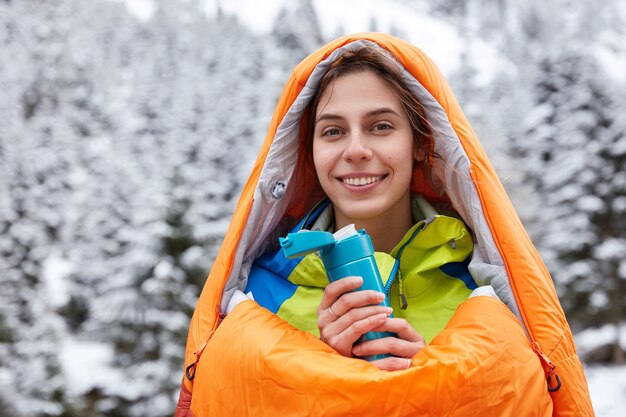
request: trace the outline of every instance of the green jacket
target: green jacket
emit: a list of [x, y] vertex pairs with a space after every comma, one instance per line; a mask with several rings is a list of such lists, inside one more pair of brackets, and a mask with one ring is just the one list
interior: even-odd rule
[[[464, 301], [477, 286], [467, 268], [473, 248], [472, 238], [464, 223], [457, 218], [436, 214], [430, 205], [421, 197], [415, 197], [413, 207], [414, 225], [390, 253], [375, 252], [375, 258], [395, 317], [405, 318], [425, 339], [427, 343], [444, 328], [459, 304]], [[319, 336], [317, 325], [317, 309], [328, 281], [321, 259], [314, 253], [295, 260], [286, 259], [281, 250], [276, 250], [256, 260], [252, 268], [245, 292], [250, 292], [257, 302], [297, 328]], [[332, 230], [332, 206], [328, 204], [315, 209], [297, 225], [293, 232], [305, 228], [313, 230]]]

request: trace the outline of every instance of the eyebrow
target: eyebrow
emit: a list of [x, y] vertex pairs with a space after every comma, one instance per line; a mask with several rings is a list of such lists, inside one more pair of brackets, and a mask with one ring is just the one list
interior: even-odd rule
[[[364, 117], [369, 117], [384, 114], [392, 114], [400, 118], [400, 116], [394, 109], [387, 107], [383, 107], [381, 108], [375, 109], [366, 113]], [[316, 123], [325, 120], [341, 120], [345, 118], [337, 114], [329, 113], [323, 113], [317, 118]]]

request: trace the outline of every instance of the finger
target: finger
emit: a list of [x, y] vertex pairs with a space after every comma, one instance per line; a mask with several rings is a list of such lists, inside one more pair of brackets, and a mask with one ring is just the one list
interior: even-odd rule
[[383, 314], [388, 317], [393, 313], [393, 309], [389, 307], [378, 305], [371, 305], [367, 306], [361, 307], [351, 309], [341, 316], [327, 325], [326, 330], [329, 333], [339, 334], [349, 328], [352, 324], [372, 316]]
[[361, 277], [355, 276], [351, 276], [340, 279], [331, 283], [325, 288], [322, 299], [319, 306], [320, 310], [328, 309], [339, 297], [345, 293], [352, 291], [360, 287], [363, 281]]
[[374, 290], [363, 290], [361, 291], [349, 292], [342, 295], [332, 304], [332, 311], [339, 316], [342, 316], [353, 309], [380, 304], [385, 298], [385, 294]]
[[396, 337], [386, 337], [378, 339], [370, 340], [358, 344], [353, 347], [352, 352], [354, 355], [359, 357], [383, 354], [388, 354], [399, 357], [412, 357], [420, 351], [425, 345], [421, 342], [406, 341]]
[[367, 341], [354, 346], [353, 350], [353, 354], [357, 356], [366, 356], [380, 354], [389, 354], [400, 357], [412, 357], [420, 351], [425, 345], [425, 341], [423, 337], [413, 329], [406, 319], [398, 318], [389, 318], [380, 326], [372, 330], [378, 332], [392, 332], [396, 337], [393, 336]]
[[353, 356], [352, 351], [354, 343], [365, 333], [381, 325], [387, 318], [387, 314], [375, 314], [377, 315], [370, 316], [352, 323], [344, 330], [340, 332], [335, 332], [330, 329], [325, 329], [323, 337], [324, 341], [344, 356]]
[[410, 359], [403, 357], [388, 357], [381, 359], [376, 360], [369, 362], [377, 367], [382, 370], [391, 371], [405, 370], [410, 368], [411, 364]]
[[332, 315], [333, 320], [339, 319], [341, 317], [335, 313], [332, 309], [332, 306], [329, 306], [327, 310], [327, 311], [331, 317]]
[[420, 342], [425, 343], [424, 338], [418, 333], [415, 330], [408, 322], [406, 319], [400, 318], [390, 318], [379, 328], [375, 329], [375, 331], [385, 332], [385, 331], [394, 333], [401, 339], [412, 342]]

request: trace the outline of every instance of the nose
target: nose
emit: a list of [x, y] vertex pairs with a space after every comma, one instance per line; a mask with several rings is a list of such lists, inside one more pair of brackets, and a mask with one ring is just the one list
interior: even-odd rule
[[350, 135], [346, 144], [346, 147], [344, 151], [344, 159], [351, 162], [365, 161], [372, 158], [372, 151], [368, 144], [366, 139], [362, 133], [358, 132]]

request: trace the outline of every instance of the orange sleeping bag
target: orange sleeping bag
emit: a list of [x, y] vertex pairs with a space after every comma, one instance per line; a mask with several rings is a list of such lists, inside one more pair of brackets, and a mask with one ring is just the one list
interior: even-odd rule
[[[439, 70], [421, 50], [399, 39], [374, 32], [343, 37], [326, 45], [306, 58], [294, 71], [279, 100], [268, 134], [234, 213], [229, 230], [200, 297], [190, 325], [183, 382], [176, 416], [343, 416], [347, 415], [378, 416], [446, 415], [451, 416], [593, 416], [593, 412], [582, 366], [577, 356], [572, 336], [547, 270], [526, 233], [484, 151]], [[304, 131], [302, 113], [326, 67], [342, 48], [358, 48], [364, 45], [380, 47], [390, 52], [405, 69], [406, 82], [426, 107], [427, 115], [435, 130], [435, 151], [442, 157], [429, 172], [415, 170], [412, 190], [432, 199], [450, 203], [473, 231], [477, 240], [470, 270], [479, 285], [491, 284], [502, 301], [486, 296], [473, 297], [461, 304], [445, 329], [412, 359], [411, 369], [393, 372], [380, 371], [366, 361], [343, 357], [309, 333], [299, 331], [250, 299], [240, 303], [227, 315], [223, 314], [234, 292], [244, 288], [252, 261], [277, 242], [276, 230], [305, 214], [321, 195], [314, 173], [303, 170], [298, 151]]]

